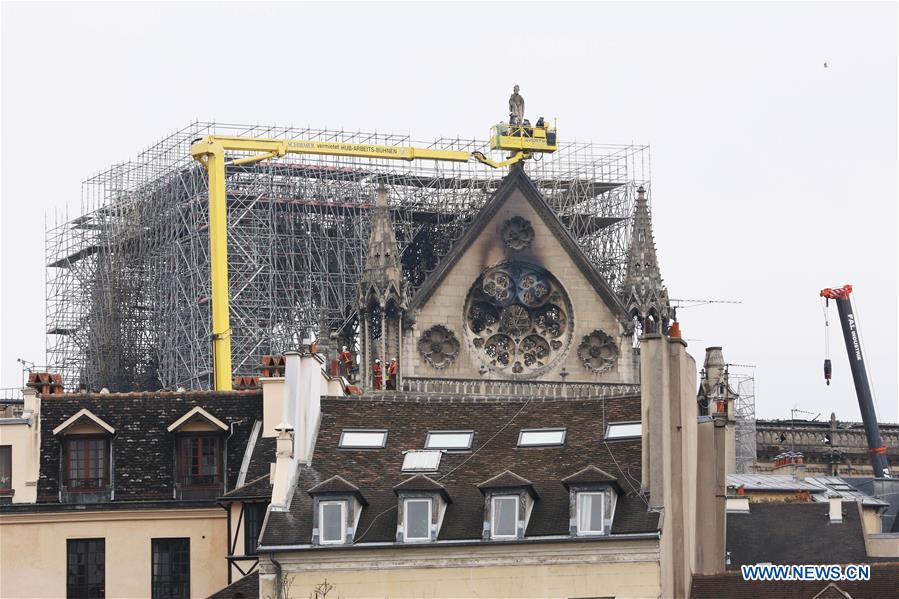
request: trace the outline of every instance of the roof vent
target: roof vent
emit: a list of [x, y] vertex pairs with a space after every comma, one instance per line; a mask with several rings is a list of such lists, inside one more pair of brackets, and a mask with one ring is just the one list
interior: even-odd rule
[[438, 470], [440, 463], [442, 452], [435, 450], [415, 450], [405, 452], [402, 468], [402, 472], [433, 472]]

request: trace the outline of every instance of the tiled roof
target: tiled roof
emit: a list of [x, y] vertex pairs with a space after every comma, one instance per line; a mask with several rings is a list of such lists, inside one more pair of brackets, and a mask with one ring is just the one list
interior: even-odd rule
[[417, 474], [392, 487], [394, 492], [398, 493], [404, 491], [427, 491], [440, 492], [449, 502], [451, 499], [446, 492], [445, 487], [431, 478], [423, 474]]
[[[649, 512], [645, 501], [634, 493], [639, 487], [641, 444], [639, 439], [617, 441], [608, 445], [602, 442], [606, 422], [640, 419], [640, 398], [633, 396], [599, 399], [489, 399], [447, 398], [439, 400], [398, 393], [394, 399], [352, 398], [323, 398], [321, 424], [311, 464], [298, 467], [298, 483], [288, 512], [271, 512], [264, 533], [262, 545], [308, 545], [311, 540], [311, 498], [307, 491], [338, 474], [358, 487], [370, 504], [362, 511], [355, 542], [394, 542], [396, 535], [396, 508], [398, 501], [393, 488], [408, 478], [401, 472], [404, 451], [422, 449], [429, 430], [474, 430], [475, 444], [471, 452], [444, 452], [438, 471], [428, 476], [445, 488], [452, 501], [446, 509], [438, 540], [478, 540], [482, 538], [485, 499], [477, 485], [507, 470], [526, 475], [537, 495], [525, 537], [569, 534], [569, 494], [561, 480], [591, 465], [620, 475], [628, 494], [619, 496], [611, 533], [657, 532], [660, 514]], [[388, 429], [387, 442], [383, 449], [339, 449], [340, 432], [346, 428]], [[519, 448], [517, 442], [520, 428], [566, 427], [567, 434], [564, 446]]]
[[561, 480], [567, 487], [571, 485], [581, 483], [583, 484], [609, 482], [617, 482], [617, 478], [591, 464], [575, 473]]
[[[41, 429], [50, 432], [84, 407], [110, 425], [117, 431], [112, 441], [113, 463], [111, 474], [116, 501], [155, 500], [173, 500], [175, 446], [173, 434], [165, 428], [195, 407], [199, 406], [232, 428], [233, 432], [227, 440], [226, 483], [228, 489], [234, 487], [253, 423], [262, 418], [262, 394], [260, 390], [223, 392], [215, 391], [68, 394], [45, 396], [41, 403]], [[41, 435], [40, 476], [38, 483], [38, 503], [57, 503], [58, 497], [62, 438], [46, 433]]]
[[829, 503], [763, 503], [751, 502], [749, 514], [727, 513], [727, 550], [731, 556], [731, 569], [737, 569], [742, 565], [770, 562], [774, 564], [822, 564], [863, 563], [868, 561], [865, 546], [863, 529], [857, 504], [846, 502], [842, 503], [843, 523], [829, 523]]
[[261, 499], [270, 500], [271, 497], [272, 487], [269, 475], [267, 474], [258, 478], [249, 481], [244, 485], [238, 488], [225, 493], [222, 498], [227, 500], [248, 499]]
[[506, 470], [478, 484], [477, 487], [483, 491], [494, 489], [512, 488], [529, 487], [533, 488], [533, 483], [526, 479], [509, 470]]
[[253, 572], [211, 595], [207, 599], [255, 599], [259, 597], [259, 576], [258, 572]]
[[339, 493], [355, 493], [359, 492], [359, 488], [337, 474], [307, 490], [310, 495], [316, 494]]
[[275, 462], [276, 439], [272, 437], [264, 437], [260, 436], [253, 447], [248, 467], [244, 486], [230, 491], [223, 496], [228, 499], [247, 498], [259, 498], [270, 499], [272, 488], [270, 478], [271, 463]]
[[740, 572], [730, 572], [714, 575], [697, 575], [693, 577], [691, 599], [821, 599], [841, 596], [833, 593], [832, 585], [853, 599], [882, 599], [896, 596], [896, 589], [899, 589], [899, 563], [879, 563], [871, 565], [871, 577], [869, 581], [839, 581], [832, 583], [825, 581], [744, 581]]

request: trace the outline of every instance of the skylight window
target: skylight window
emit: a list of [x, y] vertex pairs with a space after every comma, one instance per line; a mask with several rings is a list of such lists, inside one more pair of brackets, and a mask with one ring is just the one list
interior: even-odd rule
[[471, 448], [473, 436], [473, 431], [434, 431], [428, 433], [427, 439], [425, 445], [425, 449], [466, 450]]
[[339, 444], [339, 448], [383, 448], [386, 444], [387, 430], [355, 430], [345, 429], [342, 432]]
[[409, 451], [404, 454], [404, 459], [402, 469], [403, 472], [432, 472], [438, 470], [442, 453], [441, 451], [427, 450]]
[[518, 442], [518, 447], [560, 446], [564, 444], [566, 433], [566, 429], [560, 428], [558, 429], [524, 429], [520, 431]]
[[607, 428], [605, 439], [613, 439], [636, 438], [642, 436], [642, 426], [640, 422], [619, 422], [617, 423], [610, 423]]

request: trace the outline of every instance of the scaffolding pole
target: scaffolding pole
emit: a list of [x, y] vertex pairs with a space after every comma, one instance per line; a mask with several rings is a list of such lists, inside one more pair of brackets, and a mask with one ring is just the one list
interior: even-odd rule
[[[504, 173], [476, 163], [416, 162], [408, 163], [335, 156], [290, 155], [254, 164], [226, 167], [230, 311], [227, 332], [214, 329], [212, 319], [207, 174], [190, 156], [191, 142], [206, 135], [296, 139], [488, 152], [487, 141], [446, 137], [423, 143], [401, 135], [302, 128], [196, 122], [153, 145], [130, 162], [114, 166], [82, 183], [81, 217], [57, 219], [46, 234], [47, 364], [63, 375], [67, 389], [114, 390], [213, 387], [212, 335], [228, 333], [233, 376], [255, 376], [261, 357], [299, 347], [303, 338], [326, 326], [351, 342], [357, 325], [352, 307], [363, 267], [375, 190], [385, 185], [406, 278], [413, 289], [419, 287], [501, 183]], [[601, 275], [616, 289], [624, 276], [636, 187], [649, 187], [649, 152], [646, 146], [568, 142], [540, 160], [526, 161], [526, 171]]]

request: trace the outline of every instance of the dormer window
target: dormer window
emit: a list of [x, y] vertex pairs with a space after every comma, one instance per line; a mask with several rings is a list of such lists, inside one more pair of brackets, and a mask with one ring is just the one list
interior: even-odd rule
[[405, 480], [393, 488], [399, 500], [396, 539], [397, 543], [425, 543], [437, 540], [447, 506], [451, 501], [443, 485], [423, 474], [418, 474]]
[[493, 496], [491, 499], [492, 503], [491, 508], [491, 538], [496, 539], [517, 538], [517, 528], [519, 496], [515, 495], [507, 496]]
[[345, 527], [347, 507], [347, 502], [342, 500], [319, 501], [320, 544], [345, 544]]
[[420, 498], [418, 499], [407, 499], [403, 501], [404, 540], [407, 542], [425, 542], [430, 541], [430, 527], [432, 516], [432, 501], [428, 498]]
[[185, 434], [178, 439], [179, 457], [179, 472], [178, 481], [185, 488], [220, 488], [222, 484], [222, 465], [220, 439], [217, 434]]
[[576, 506], [577, 536], [599, 535], [605, 534], [604, 519], [604, 505], [606, 492], [578, 492], [576, 495]]
[[485, 496], [485, 517], [483, 539], [488, 540], [524, 539], [534, 504], [538, 497], [532, 483], [526, 479], [510, 471], [506, 471], [477, 485]]
[[616, 478], [592, 464], [561, 480], [569, 491], [570, 521], [570, 535], [575, 536], [592, 536], [609, 534], [619, 489]]
[[180, 499], [202, 499], [214, 497], [224, 491], [224, 434], [230, 429], [226, 424], [199, 406], [196, 406], [166, 428], [174, 436], [175, 452], [176, 490]]
[[340, 545], [353, 543], [356, 529], [361, 517], [362, 510], [367, 503], [357, 487], [338, 475], [332, 477], [307, 490], [313, 501], [313, 520], [312, 545]]
[[60, 437], [62, 448], [62, 469], [61, 502], [90, 503], [111, 499], [111, 439], [116, 430], [108, 423], [86, 409], [82, 409], [53, 430], [53, 434]]
[[107, 437], [84, 437], [80, 436], [65, 439], [65, 452], [64, 485], [68, 492], [102, 492], [107, 488], [109, 481], [109, 446]]

